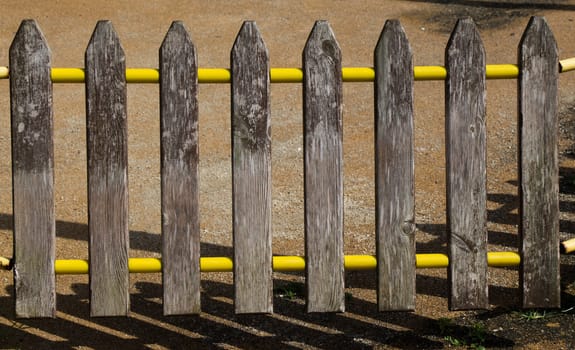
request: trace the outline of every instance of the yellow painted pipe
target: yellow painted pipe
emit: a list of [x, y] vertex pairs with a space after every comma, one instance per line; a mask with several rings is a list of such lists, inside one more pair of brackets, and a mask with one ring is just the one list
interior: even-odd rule
[[201, 257], [200, 260], [200, 271], [205, 272], [229, 272], [233, 271], [233, 259], [226, 257]]
[[229, 83], [231, 80], [231, 70], [224, 68], [198, 68], [198, 83]]
[[0, 66], [0, 79], [5, 79], [9, 78], [9, 71], [8, 67], [2, 66]]
[[[300, 68], [270, 68], [270, 81], [278, 83], [297, 83], [303, 81], [303, 70]], [[231, 75], [230, 78], [231, 80]]]
[[157, 258], [130, 258], [128, 261], [128, 268], [131, 273], [152, 273], [161, 272], [161, 259]]
[[570, 58], [563, 60], [562, 59], [559, 63], [560, 71], [561, 73], [569, 71], [575, 70], [575, 57], [571, 58]]
[[[83, 83], [85, 78], [84, 68], [52, 68], [51, 76], [53, 83]], [[229, 83], [231, 79], [231, 71], [226, 68], [198, 68], [198, 83]], [[299, 83], [303, 81], [303, 70], [299, 68], [270, 68], [270, 79], [272, 83]], [[126, 73], [126, 79], [128, 83], [159, 83], [159, 70], [152, 68], [127, 68]], [[375, 70], [371, 67], [342, 67], [342, 81], [347, 82], [372, 82], [375, 78]], [[486, 65], [486, 79], [513, 79], [518, 77], [519, 69], [516, 64], [499, 64], [495, 65]], [[445, 80], [448, 72], [444, 66], [414, 66], [414, 79], [419, 81], [432, 80]], [[559, 69], [560, 73], [575, 70], [575, 57], [559, 61]], [[0, 80], [9, 78], [9, 68], [0, 66]]]
[[0, 269], [7, 269], [7, 270], [11, 269], [11, 260], [7, 258], [3, 257], [0, 256]]
[[575, 238], [561, 242], [561, 251], [568, 254], [569, 253], [575, 252]]
[[519, 77], [519, 67], [514, 64], [500, 64], [496, 65], [486, 65], [486, 79], [513, 79]]
[[[273, 270], [281, 272], [298, 271], [305, 271], [305, 258], [300, 256], [273, 256]], [[229, 272], [233, 271], [233, 259], [226, 257], [202, 257], [200, 260], [200, 270], [203, 272]], [[344, 263], [345, 269], [349, 271], [368, 270], [374, 270], [377, 266], [377, 261], [375, 256], [369, 255], [347, 255], [344, 259]], [[162, 271], [161, 259], [157, 258], [131, 258], [128, 265], [130, 273], [157, 273]], [[88, 260], [55, 260], [55, 270], [56, 274], [87, 274], [89, 270]], [[520, 262], [520, 254], [513, 252], [488, 252], [488, 265], [492, 267], [501, 267], [518, 266]], [[416, 254], [416, 268], [443, 268], [448, 267], [449, 263], [447, 254]]]
[[351, 68], [342, 67], [342, 80], [345, 82], [373, 82], [375, 79], [375, 72], [374, 68], [368, 67], [355, 67]]
[[414, 66], [414, 80], [419, 80], [423, 81], [430, 80], [445, 80], [447, 76], [447, 70], [442, 66]]
[[51, 73], [51, 79], [53, 83], [83, 83], [85, 79], [84, 69], [80, 68], [52, 68]]
[[[295, 271], [305, 271], [305, 258], [300, 256], [274, 256], [272, 266], [274, 271], [286, 272]], [[232, 269], [229, 270], [232, 271]]]
[[367, 255], [345, 255], [344, 258], [344, 267], [348, 270], [352, 271], [363, 270], [375, 270], [377, 266], [377, 260], [375, 256]]
[[87, 274], [89, 271], [89, 265], [88, 260], [74, 259], [68, 260], [56, 260], [54, 266], [55, 273], [64, 275], [73, 274]]
[[159, 83], [160, 74], [158, 69], [136, 68], [126, 69], [126, 81], [132, 83]]
[[428, 254], [416, 254], [416, 267], [421, 268], [443, 268], [448, 267], [449, 263], [447, 254], [430, 253]]
[[488, 252], [488, 265], [492, 267], [502, 267], [519, 266], [521, 261], [521, 257], [519, 253], [515, 252]]

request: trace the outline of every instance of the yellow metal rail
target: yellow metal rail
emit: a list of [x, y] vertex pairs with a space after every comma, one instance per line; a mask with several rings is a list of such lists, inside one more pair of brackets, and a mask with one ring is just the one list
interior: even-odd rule
[[[83, 68], [52, 68], [51, 75], [53, 83], [84, 83], [85, 76]], [[198, 83], [229, 83], [231, 79], [231, 71], [226, 68], [198, 68]], [[128, 83], [159, 83], [159, 70], [152, 68], [127, 68], [126, 73], [126, 79]], [[301, 68], [271, 68], [270, 73], [270, 79], [272, 83], [298, 83], [303, 81], [303, 72]], [[342, 72], [342, 78], [344, 82], [373, 82], [375, 77], [375, 70], [371, 67], [343, 67]], [[515, 64], [486, 65], [486, 79], [514, 79], [518, 77], [519, 69]], [[414, 79], [422, 81], [429, 80], [445, 80], [447, 72], [444, 66], [414, 66]], [[575, 57], [559, 61], [559, 73], [575, 70]], [[0, 67], [0, 80], [9, 78], [9, 67]]]
[[[305, 258], [300, 256], [273, 256], [273, 270], [282, 272], [305, 271]], [[200, 260], [200, 270], [203, 272], [233, 272], [233, 259], [226, 257], [202, 257]], [[344, 266], [347, 271], [369, 270], [374, 270], [377, 266], [377, 261], [375, 256], [367, 255], [345, 255]], [[132, 273], [157, 273], [162, 271], [162, 263], [160, 258], [131, 258], [129, 261], [129, 271]], [[55, 260], [55, 270], [56, 274], [87, 274], [89, 271], [89, 264], [87, 260], [76, 259], [78, 260]], [[518, 266], [520, 262], [520, 254], [513, 252], [489, 252], [487, 257], [489, 266], [494, 267], [503, 267]], [[416, 268], [446, 268], [450, 264], [447, 255], [443, 254], [416, 254]]]
[[575, 252], [575, 238], [561, 242], [561, 251], [566, 254]]

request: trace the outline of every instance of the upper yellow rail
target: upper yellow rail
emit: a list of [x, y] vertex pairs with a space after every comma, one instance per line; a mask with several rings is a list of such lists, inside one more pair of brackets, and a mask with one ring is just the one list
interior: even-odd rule
[[[84, 68], [52, 68], [51, 75], [53, 83], [83, 83], [85, 78]], [[126, 73], [126, 79], [128, 83], [159, 83], [159, 69], [149, 68], [127, 68]], [[198, 83], [229, 83], [231, 79], [231, 71], [226, 68], [198, 68]], [[303, 72], [301, 68], [271, 68], [270, 73], [270, 79], [272, 83], [298, 83], [303, 81]], [[342, 81], [347, 82], [373, 82], [375, 77], [375, 70], [371, 67], [343, 67], [342, 72]], [[519, 74], [519, 67], [513, 64], [486, 65], [486, 79], [516, 79]], [[447, 70], [442, 66], [414, 66], [414, 79], [422, 81], [429, 80], [446, 80]], [[559, 73], [575, 70], [575, 57], [559, 61]], [[0, 67], [0, 80], [9, 78], [9, 67]]]

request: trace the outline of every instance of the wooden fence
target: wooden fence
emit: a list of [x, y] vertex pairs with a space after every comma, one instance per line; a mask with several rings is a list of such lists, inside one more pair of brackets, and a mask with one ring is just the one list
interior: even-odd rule
[[[27, 20], [22, 23], [10, 48], [10, 69], [16, 314], [20, 317], [53, 317], [55, 313], [55, 227], [53, 173], [53, 122], [50, 53], [45, 38], [34, 21]], [[91, 315], [96, 316], [126, 315], [129, 311], [126, 73], [124, 52], [110, 21], [98, 22], [85, 54], [85, 67]], [[445, 108], [447, 203], [450, 303], [452, 309], [488, 308], [486, 202], [485, 52], [478, 32], [471, 18], [458, 21], [446, 48]], [[553, 35], [543, 18], [533, 17], [523, 35], [519, 49], [518, 107], [521, 240], [520, 286], [525, 308], [560, 307], [557, 106], [558, 54]], [[307, 304], [308, 312], [344, 312], [344, 282], [342, 134], [342, 73], [340, 48], [327, 21], [316, 22], [303, 51], [305, 239]], [[234, 282], [236, 313], [272, 313], [271, 151], [270, 122], [270, 69], [267, 49], [254, 22], [244, 22], [231, 51]], [[375, 49], [375, 152], [376, 184], [377, 291], [379, 310], [414, 310], [416, 293], [413, 120], [413, 62], [409, 43], [399, 21], [387, 21]], [[160, 49], [161, 180], [164, 310], [165, 314], [187, 314], [200, 312], [198, 180], [198, 112], [197, 93], [198, 73], [195, 48], [182, 22], [173, 22]]]

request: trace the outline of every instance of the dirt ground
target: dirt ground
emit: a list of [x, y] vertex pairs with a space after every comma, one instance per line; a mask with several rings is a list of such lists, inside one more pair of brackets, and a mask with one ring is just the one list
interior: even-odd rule
[[[129, 318], [89, 318], [87, 276], [57, 276], [57, 319], [42, 320], [14, 319], [12, 273], [0, 271], [0, 349], [73, 349], [259, 348], [266, 349], [327, 348], [442, 348], [447, 347], [545, 349], [575, 349], [575, 256], [562, 256], [562, 308], [558, 310], [520, 310], [517, 269], [489, 269], [490, 310], [473, 312], [448, 312], [446, 269], [418, 270], [416, 311], [411, 313], [377, 313], [374, 272], [347, 272], [345, 314], [305, 314], [302, 274], [275, 274], [274, 315], [233, 315], [233, 281], [230, 273], [202, 274], [202, 314], [198, 316], [162, 317], [160, 274], [131, 275], [131, 313]], [[158, 67], [158, 49], [172, 20], [184, 20], [197, 48], [200, 67], [229, 67], [229, 52], [243, 20], [255, 20], [268, 46], [272, 67], [300, 67], [302, 49], [315, 20], [328, 19], [341, 47], [344, 66], [372, 66], [373, 51], [385, 20], [399, 18], [410, 40], [416, 65], [443, 65], [445, 44], [458, 17], [473, 16], [479, 28], [486, 50], [488, 64], [516, 63], [517, 46], [530, 15], [544, 15], [556, 36], [561, 59], [575, 56], [575, 1], [446, 1], [442, 0], [382, 1], [138, 1], [68, 0], [54, 1], [4, 0], [0, 17], [0, 66], [8, 65], [8, 48], [22, 19], [36, 18], [52, 50], [54, 67], [83, 67], [84, 51], [97, 20], [110, 18], [122, 42], [129, 67]], [[54, 85], [57, 259], [87, 258], [86, 176], [84, 90], [81, 84]], [[158, 86], [133, 84], [128, 86], [130, 215], [131, 257], [160, 257], [160, 208]], [[229, 85], [200, 85], [200, 149], [201, 251], [203, 256], [231, 256], [231, 198]], [[272, 85], [273, 191], [273, 248], [276, 255], [303, 255], [303, 187], [301, 86], [297, 84]], [[344, 84], [345, 254], [374, 254], [373, 85], [365, 83]], [[487, 86], [488, 180], [489, 250], [517, 250], [517, 105], [515, 80], [489, 80]], [[418, 252], [445, 252], [445, 183], [443, 82], [415, 82], [416, 214]], [[575, 238], [575, 71], [560, 75], [561, 238]], [[8, 80], [0, 81], [0, 193], [0, 256], [12, 256], [12, 226]]]

